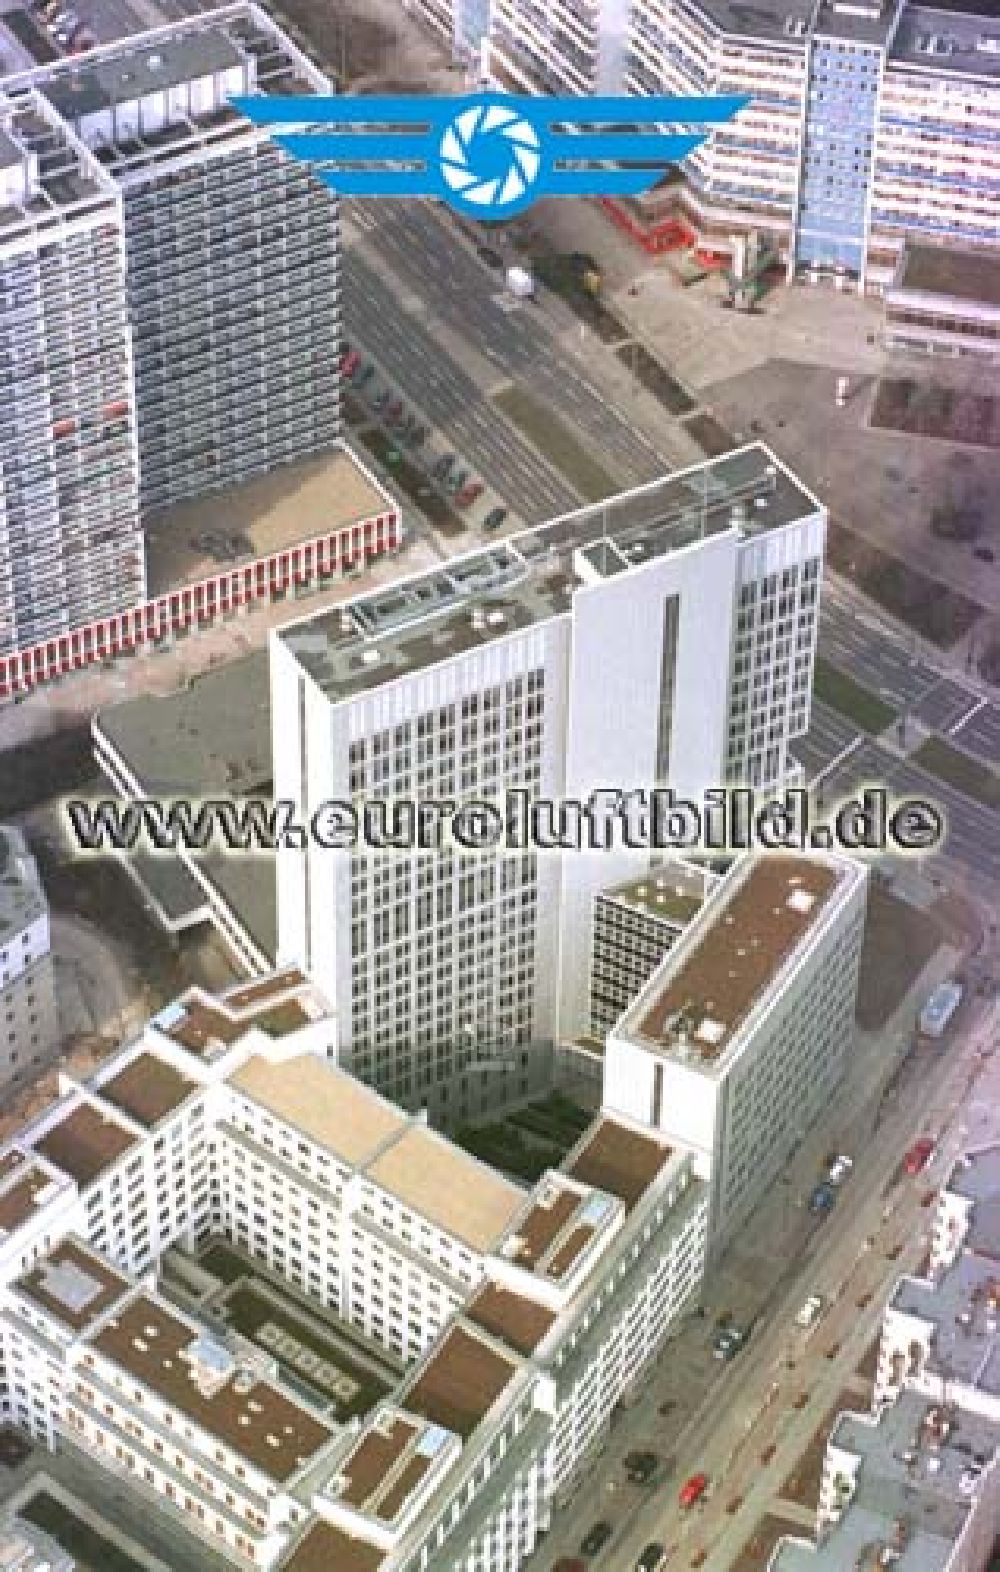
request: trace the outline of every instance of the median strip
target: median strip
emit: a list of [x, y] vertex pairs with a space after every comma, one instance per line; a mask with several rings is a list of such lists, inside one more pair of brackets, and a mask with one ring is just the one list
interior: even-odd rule
[[882, 732], [897, 718], [898, 711], [863, 687], [850, 676], [820, 656], [815, 663], [814, 696], [834, 709], [872, 735]]
[[928, 737], [913, 754], [913, 760], [939, 779], [985, 806], [994, 809], [1000, 807], [1000, 776], [986, 764], [977, 760], [938, 737]]
[[586, 501], [599, 501], [621, 489], [619, 484], [591, 455], [561, 421], [520, 386], [511, 384], [491, 395], [491, 400], [510, 421], [522, 431], [538, 450], [580, 493]]

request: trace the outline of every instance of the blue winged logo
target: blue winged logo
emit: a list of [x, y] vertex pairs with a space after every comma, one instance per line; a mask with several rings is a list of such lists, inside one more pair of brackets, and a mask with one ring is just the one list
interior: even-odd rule
[[533, 97], [486, 92], [462, 97], [237, 97], [232, 105], [256, 125], [269, 127], [275, 142], [293, 156], [315, 165], [317, 176], [343, 195], [370, 197], [437, 197], [463, 213], [485, 219], [504, 219], [549, 196], [636, 196], [658, 181], [670, 166], [690, 154], [706, 140], [712, 129], [731, 120], [750, 101], [746, 96], [684, 97]]

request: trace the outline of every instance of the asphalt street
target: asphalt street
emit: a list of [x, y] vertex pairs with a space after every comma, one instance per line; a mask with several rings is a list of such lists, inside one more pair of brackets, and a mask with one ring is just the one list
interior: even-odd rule
[[[506, 378], [522, 384], [588, 442], [595, 456], [609, 467], [624, 487], [658, 477], [673, 466], [619, 413], [610, 399], [583, 371], [577, 359], [562, 348], [543, 309], [534, 303], [514, 308], [504, 296], [501, 274], [486, 267], [431, 202], [381, 202], [367, 204], [359, 214], [357, 204], [347, 204], [348, 213], [362, 220], [360, 245], [379, 259], [399, 281], [403, 291], [410, 291], [439, 322], [470, 343], [496, 367], [498, 381]], [[345, 305], [349, 322], [352, 307], [350, 275], [345, 274]], [[398, 316], [398, 304], [388, 325]]]
[[1000, 764], [1000, 706], [985, 700], [977, 700], [968, 711], [963, 720], [949, 729], [949, 736], [954, 743], [991, 763]]
[[[762, 1515], [775, 1510], [788, 1514], [782, 1488], [793, 1467], [851, 1382], [877, 1331], [886, 1297], [898, 1276], [917, 1267], [933, 1220], [922, 1204], [928, 1186], [942, 1179], [974, 1126], [980, 1140], [991, 1120], [992, 1100], [984, 1078], [998, 1071], [978, 1058], [996, 1036], [997, 1007], [982, 1011], [961, 1045], [915, 1053], [895, 1075], [908, 1036], [895, 1023], [882, 1037], [863, 1040], [832, 1118], [805, 1143], [791, 1170], [792, 1185], [775, 1187], [751, 1220], [747, 1233], [788, 1267], [765, 1288], [763, 1300], [732, 1303], [731, 1284], [719, 1282], [729, 1258], [705, 1280], [706, 1319], [688, 1318], [664, 1350], [639, 1403], [613, 1427], [595, 1473], [556, 1520], [532, 1566], [550, 1568], [558, 1554], [575, 1554], [588, 1527], [598, 1518], [610, 1522], [615, 1534], [607, 1549], [589, 1563], [595, 1572], [628, 1572], [647, 1541], [664, 1543], [673, 1564], [701, 1565], [718, 1572], [731, 1565]], [[852, 1152], [855, 1167], [831, 1215], [818, 1223], [807, 1216], [801, 1191], [824, 1148]], [[748, 1346], [732, 1364], [712, 1364], [709, 1347], [715, 1317], [723, 1307], [738, 1318], [756, 1317]], [[636, 1447], [650, 1447], [664, 1458], [660, 1475], [645, 1492], [625, 1483], [621, 1460]], [[901, 1174], [900, 1157], [916, 1136], [925, 1133], [938, 1137], [938, 1151], [928, 1172], [917, 1181]], [[685, 1478], [703, 1470], [711, 1479], [708, 1498], [694, 1511], [681, 1510], [676, 1497]], [[822, 1294], [829, 1308], [812, 1332], [798, 1330], [793, 1319], [808, 1293]], [[815, 1502], [800, 1511], [807, 1534]], [[867, 1407], [861, 1391], [850, 1406]]]
[[579, 505], [580, 498], [563, 478], [485, 401], [481, 388], [441, 347], [413, 313], [409, 313], [372, 267], [353, 248], [344, 252], [343, 265], [346, 338], [376, 358], [398, 387], [452, 443], [461, 461], [474, 470], [529, 523], [541, 522]]
[[824, 780], [823, 797], [828, 809], [841, 798], [855, 794], [865, 785], [886, 786], [893, 795], [918, 798], [941, 806], [947, 823], [944, 851], [925, 860], [927, 871], [933, 870], [986, 899], [994, 901], [1000, 878], [1000, 813], [976, 802], [908, 760], [899, 757], [875, 742], [867, 741], [833, 770]]
[[792, 744], [791, 752], [803, 765], [807, 783], [811, 783], [850, 747], [861, 735], [856, 725], [833, 708], [814, 698], [812, 702], [810, 724], [807, 733]]
[[941, 681], [941, 673], [921, 657], [907, 649], [902, 640], [880, 629], [854, 609], [838, 601], [825, 591], [821, 609], [819, 643], [819, 653], [872, 692], [899, 708], [910, 709]]

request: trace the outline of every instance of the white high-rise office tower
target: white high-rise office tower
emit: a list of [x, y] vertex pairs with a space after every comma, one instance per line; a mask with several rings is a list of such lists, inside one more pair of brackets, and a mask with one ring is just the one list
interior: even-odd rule
[[[275, 790], [306, 821], [327, 798], [481, 798], [520, 786], [536, 797], [587, 799], [596, 788], [642, 789], [660, 783], [693, 795], [728, 779], [764, 787], [782, 782], [792, 767], [789, 744], [807, 728], [825, 524], [824, 509], [764, 447], [755, 445], [586, 509], [275, 633], [271, 650]], [[481, 852], [280, 851], [278, 858], [278, 942], [280, 959], [303, 965], [335, 1006], [338, 1056], [353, 1072], [406, 1104], [425, 1104], [439, 1117], [481, 1110], [498, 1088], [520, 1094], [549, 1072], [541, 1045], [586, 1030], [590, 925], [596, 892], [644, 871], [649, 854], [618, 845], [612, 851], [565, 857], [526, 850], [515, 856]]]

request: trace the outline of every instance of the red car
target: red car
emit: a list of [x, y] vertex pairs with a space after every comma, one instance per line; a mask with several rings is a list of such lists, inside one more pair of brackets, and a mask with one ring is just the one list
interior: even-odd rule
[[918, 1139], [907, 1153], [904, 1164], [904, 1170], [909, 1175], [916, 1175], [922, 1172], [930, 1160], [935, 1150], [935, 1144], [932, 1138], [925, 1136]]
[[695, 1505], [704, 1496], [709, 1484], [708, 1476], [702, 1472], [689, 1477], [682, 1487], [679, 1494], [679, 1505], [683, 1508], [687, 1509]]
[[462, 508], [469, 506], [482, 494], [484, 488], [481, 482], [471, 480], [457, 494], [455, 500], [457, 505]]
[[348, 378], [352, 378], [360, 363], [360, 354], [357, 349], [349, 348], [344, 351], [341, 361], [341, 371], [344, 376]]

